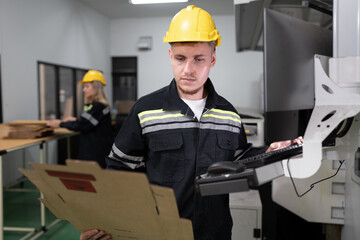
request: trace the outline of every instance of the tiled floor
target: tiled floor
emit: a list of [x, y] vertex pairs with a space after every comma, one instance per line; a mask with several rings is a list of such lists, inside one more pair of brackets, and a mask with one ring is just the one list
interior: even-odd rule
[[[9, 227], [16, 227], [39, 228], [41, 227], [40, 209], [40, 201], [37, 199], [41, 196], [39, 192], [8, 192], [4, 191], [4, 212], [3, 216], [4, 220], [4, 226]], [[62, 220], [55, 224], [44, 233], [37, 239], [44, 240], [78, 240], [81, 233], [73, 227], [70, 223]], [[4, 231], [4, 240], [19, 240], [30, 232], [10, 231]], [[47, 227], [57, 218], [46, 208], [46, 225]], [[27, 188], [34, 188], [29, 182], [25, 182], [24, 187]], [[31, 239], [37, 233], [34, 233], [29, 239]]]

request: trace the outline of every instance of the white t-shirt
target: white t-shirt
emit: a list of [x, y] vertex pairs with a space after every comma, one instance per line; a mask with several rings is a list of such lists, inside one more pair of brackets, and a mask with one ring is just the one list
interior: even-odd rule
[[203, 110], [205, 106], [207, 97], [206, 98], [198, 100], [192, 100], [182, 99], [191, 109], [194, 113], [197, 119], [200, 120]]

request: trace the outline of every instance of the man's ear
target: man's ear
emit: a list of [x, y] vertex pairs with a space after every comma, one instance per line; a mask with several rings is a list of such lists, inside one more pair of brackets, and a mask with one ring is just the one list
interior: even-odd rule
[[215, 67], [214, 66], [216, 62], [216, 52], [215, 50], [212, 54], [211, 65], [211, 67]]
[[171, 47], [170, 47], [168, 52], [169, 54], [170, 59], [172, 59], [172, 54]]

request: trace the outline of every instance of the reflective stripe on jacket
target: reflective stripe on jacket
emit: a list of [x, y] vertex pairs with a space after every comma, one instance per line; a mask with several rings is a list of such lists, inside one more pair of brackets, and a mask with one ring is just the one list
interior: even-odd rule
[[173, 188], [176, 197], [180, 216], [192, 220], [195, 239], [218, 240], [231, 240], [232, 221], [229, 208], [229, 198], [227, 194], [221, 195], [202, 197], [195, 190], [194, 181], [195, 177], [205, 173], [209, 165], [217, 161], [232, 160], [238, 156], [242, 149], [247, 147], [246, 135], [239, 116], [234, 107], [226, 100], [217, 94], [209, 78], [205, 85], [208, 96], [202, 116], [198, 121], [188, 105], [178, 97], [175, 80], [168, 86], [141, 98], [134, 105], [127, 119], [120, 130], [107, 160], [108, 168], [117, 169], [130, 169], [146, 171], [150, 183]]

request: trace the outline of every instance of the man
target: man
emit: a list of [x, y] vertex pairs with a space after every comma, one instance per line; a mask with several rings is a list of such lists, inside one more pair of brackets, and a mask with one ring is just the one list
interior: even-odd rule
[[[229, 195], [221, 195], [202, 197], [195, 190], [194, 181], [195, 177], [205, 173], [209, 165], [215, 162], [227, 160], [231, 161], [240, 156], [248, 146], [244, 129], [239, 116], [234, 107], [226, 100], [217, 94], [208, 76], [211, 68], [216, 64], [216, 47], [220, 45], [221, 38], [210, 15], [205, 11], [194, 6], [189, 6], [176, 14], [163, 41], [170, 43], [169, 55], [173, 70], [174, 78], [170, 85], [139, 99], [133, 107], [127, 119], [117, 137], [107, 161], [107, 167], [111, 169], [142, 171], [146, 173], [151, 184], [171, 187], [174, 191], [178, 206], [180, 217], [192, 220], [195, 240], [231, 240], [232, 221], [229, 208]], [[91, 230], [83, 233], [80, 239], [111, 239], [110, 235], [104, 235], [103, 231]], [[267, 151], [288, 146], [294, 141], [299, 143], [302, 139], [273, 143]], [[250, 149], [245, 155], [252, 154]]]

